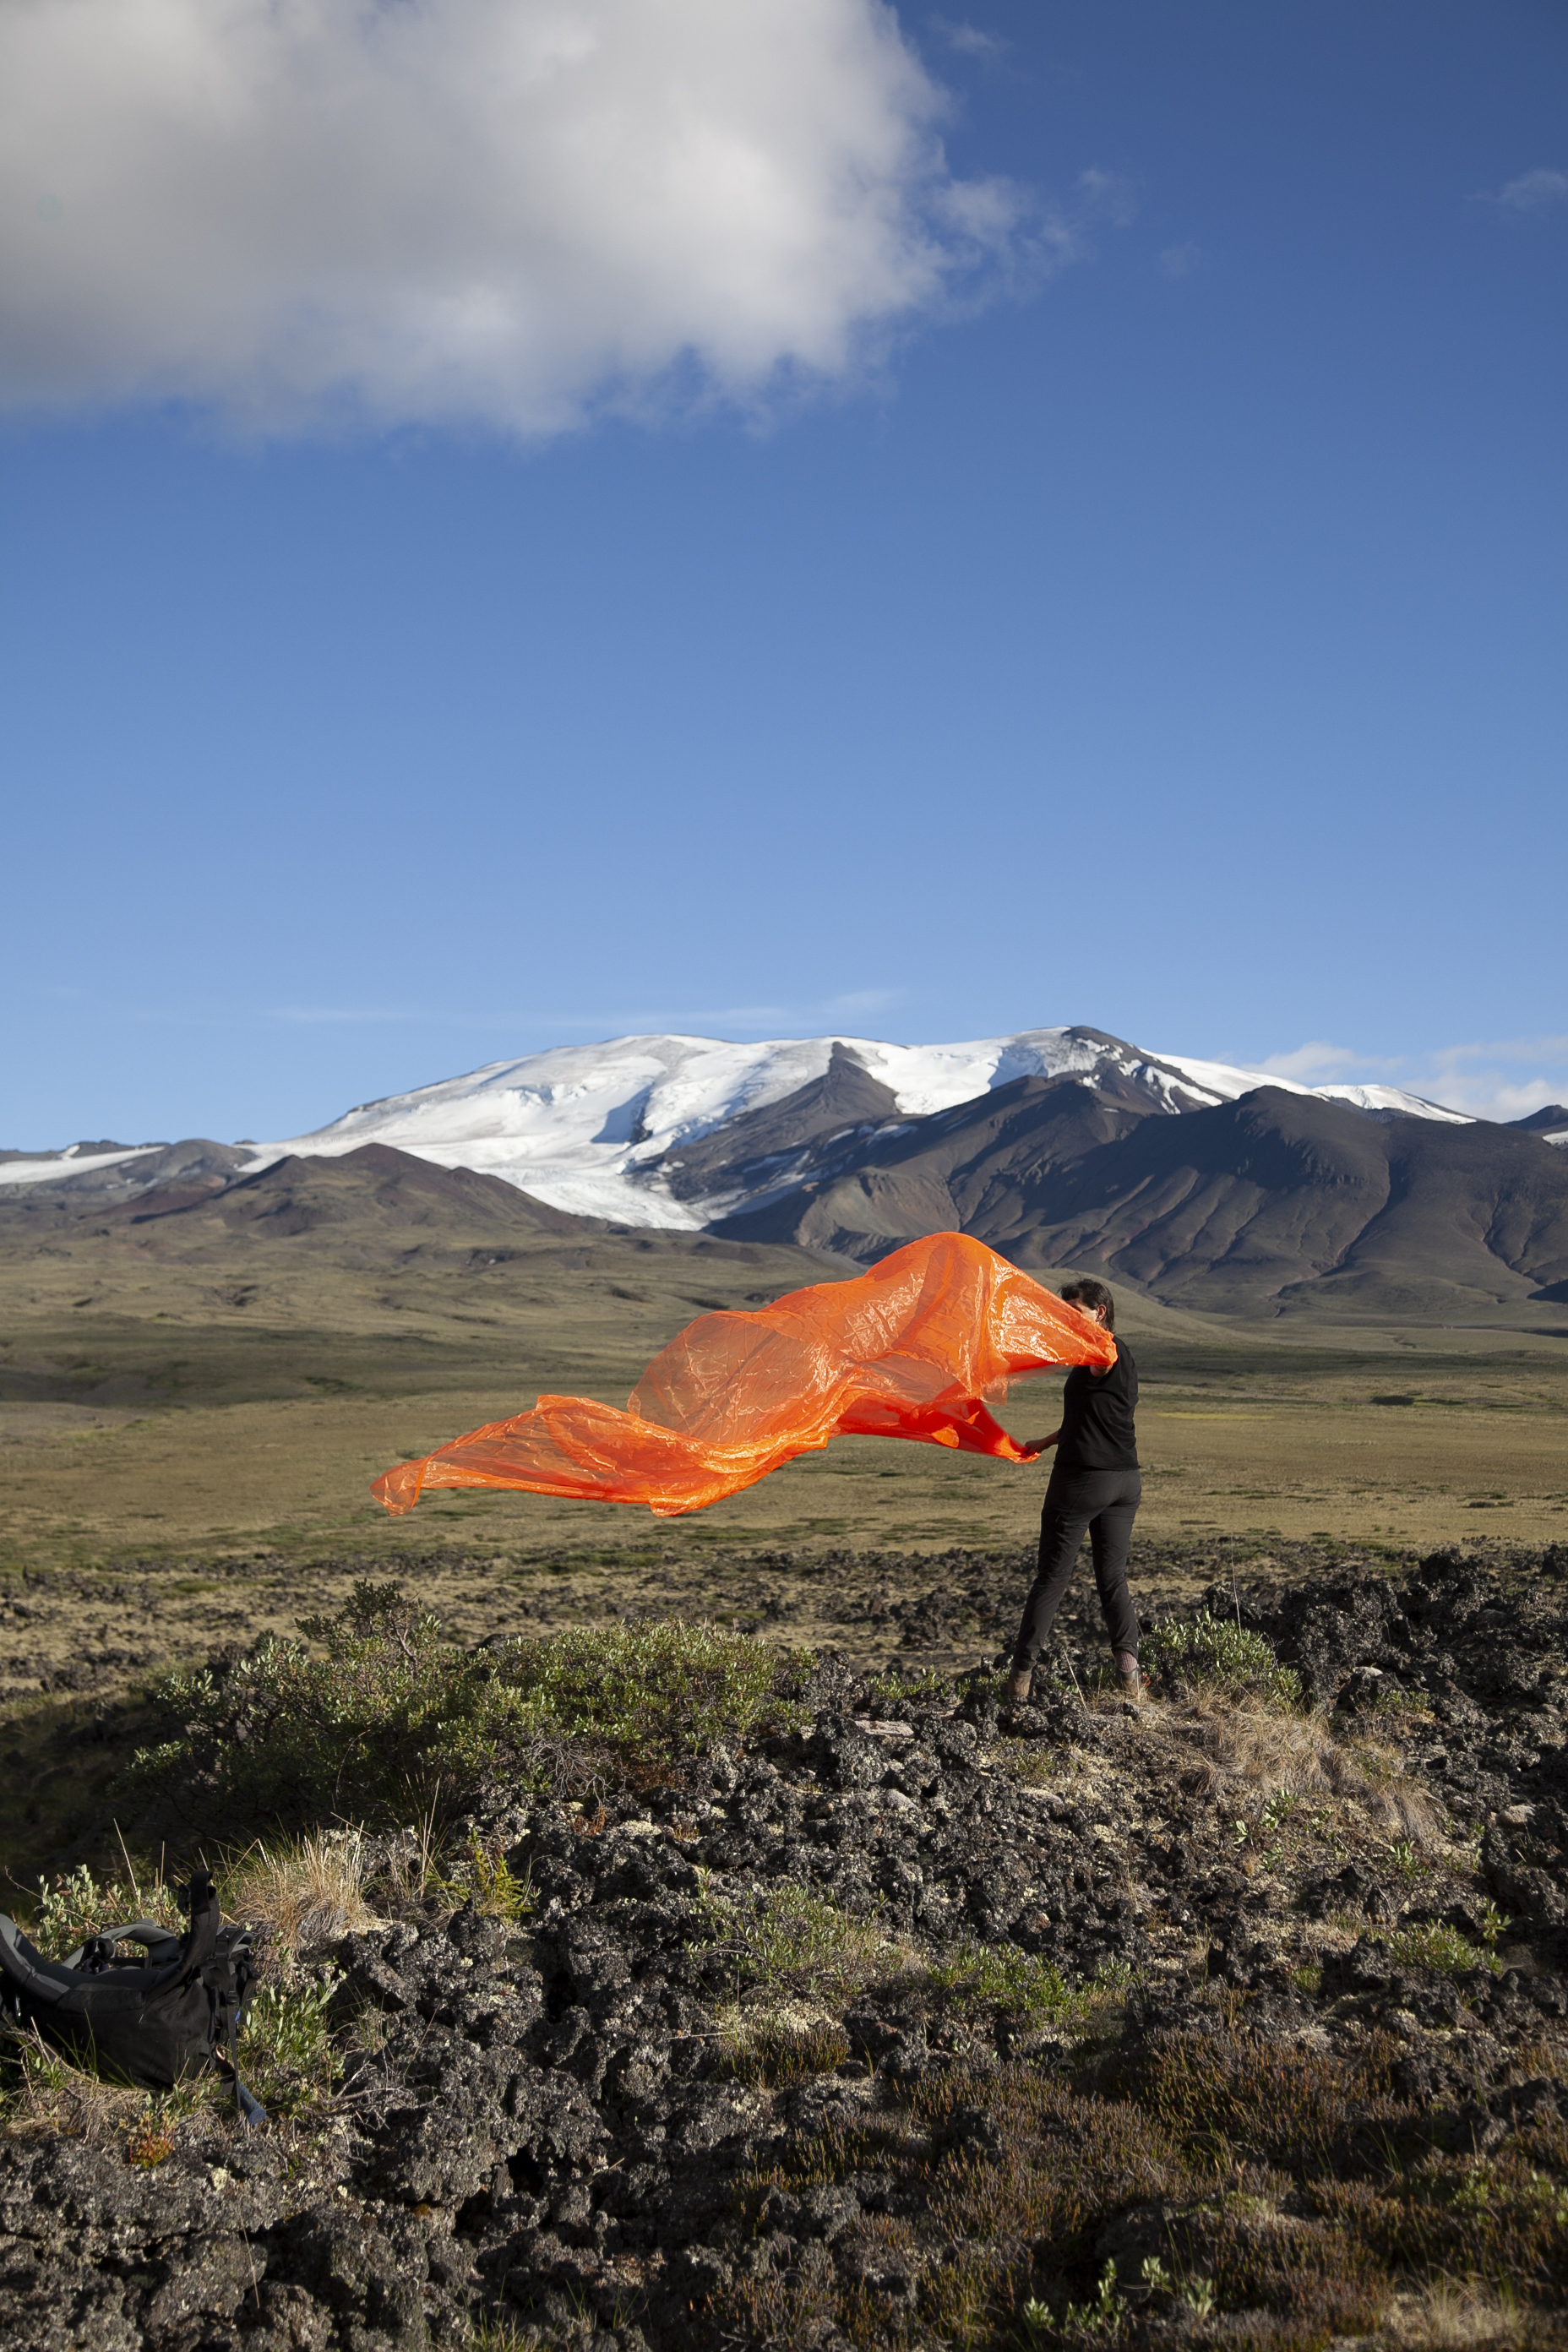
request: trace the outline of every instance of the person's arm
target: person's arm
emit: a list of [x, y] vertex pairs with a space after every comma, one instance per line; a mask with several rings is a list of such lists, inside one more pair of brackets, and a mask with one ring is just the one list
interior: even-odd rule
[[1057, 1444], [1061, 1434], [1060, 1427], [1041, 1440], [1026, 1442], [1022, 1444], [1022, 1450], [1027, 1459], [1037, 1458]]

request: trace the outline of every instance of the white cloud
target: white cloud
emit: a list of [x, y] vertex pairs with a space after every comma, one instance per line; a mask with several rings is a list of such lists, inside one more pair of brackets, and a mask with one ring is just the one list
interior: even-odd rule
[[1537, 210], [1568, 197], [1568, 173], [1551, 168], [1536, 168], [1515, 178], [1496, 192], [1484, 194], [1481, 200], [1524, 211]]
[[1116, 227], [1129, 227], [1136, 216], [1137, 204], [1133, 182], [1119, 173], [1092, 167], [1079, 173], [1076, 187], [1081, 207], [1088, 213]]
[[1505, 1121], [1519, 1118], [1550, 1103], [1568, 1101], [1568, 1035], [1500, 1041], [1440, 1048], [1428, 1058], [1433, 1080], [1425, 1091], [1438, 1092], [1444, 1103], [1484, 1118]]
[[1384, 1066], [1347, 1049], [1321, 1040], [1309, 1042], [1291, 1051], [1269, 1055], [1256, 1066], [1263, 1071], [1310, 1085], [1346, 1081]]
[[1202, 267], [1204, 257], [1202, 247], [1195, 242], [1189, 241], [1163, 249], [1159, 255], [1159, 268], [1168, 279], [1179, 280], [1192, 275]]
[[1003, 39], [965, 21], [954, 22], [934, 16], [931, 20], [933, 27], [947, 45], [958, 53], [988, 61], [997, 59], [1009, 46]]
[[899, 323], [952, 307], [978, 271], [1015, 285], [1083, 255], [1079, 220], [1122, 217], [1129, 201], [1112, 174], [1086, 173], [1066, 215], [1052, 215], [1010, 182], [954, 180], [936, 134], [943, 102], [880, 0], [29, 0], [0, 14], [0, 402], [43, 409], [152, 400], [190, 401], [252, 431], [289, 431], [332, 421], [478, 421], [527, 436], [574, 426], [595, 408], [722, 398], [753, 404], [784, 387], [850, 376]]
[[1568, 1102], [1568, 1035], [1450, 1045], [1415, 1055], [1371, 1056], [1323, 1041], [1312, 1041], [1289, 1052], [1274, 1055], [1250, 1066], [1310, 1085], [1367, 1081], [1394, 1085], [1475, 1117], [1503, 1121], [1520, 1118], [1551, 1102]]

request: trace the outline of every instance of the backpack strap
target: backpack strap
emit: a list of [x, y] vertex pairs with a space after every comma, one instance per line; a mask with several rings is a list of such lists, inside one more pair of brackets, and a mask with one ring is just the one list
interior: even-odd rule
[[209, 1874], [200, 1869], [195, 1872], [187, 1893], [192, 1924], [179, 1943], [179, 1982], [189, 1982], [201, 1972], [216, 1950], [220, 1916], [218, 1895]]
[[101, 1930], [67, 1958], [61, 1965], [95, 1973], [112, 1964], [113, 1947], [121, 1943], [139, 1943], [147, 1948], [147, 1966], [163, 1966], [177, 1955], [181, 1937], [151, 1921], [143, 1919]]
[[77, 1980], [75, 1970], [61, 1963], [51, 1961], [39, 1952], [9, 1916], [0, 1914], [0, 1979], [32, 2000], [53, 2008], [73, 1989]]
[[[242, 2082], [237, 2067], [236, 2011], [233, 2006], [228, 2006], [224, 2021], [227, 2048], [226, 2071], [234, 2087], [237, 2108], [241, 2123], [247, 2128], [253, 2128], [266, 2120], [266, 2110]], [[215, 2053], [215, 2063], [225, 2072], [226, 2061]]]

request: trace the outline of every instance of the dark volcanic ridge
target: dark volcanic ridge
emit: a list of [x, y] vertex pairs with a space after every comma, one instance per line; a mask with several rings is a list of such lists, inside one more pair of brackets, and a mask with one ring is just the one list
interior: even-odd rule
[[[862, 1266], [932, 1231], [963, 1230], [1029, 1270], [1098, 1271], [1178, 1308], [1248, 1316], [1311, 1313], [1338, 1319], [1454, 1320], [1563, 1303], [1568, 1280], [1568, 1151], [1546, 1139], [1560, 1119], [1558, 1106], [1511, 1124], [1419, 1118], [1263, 1087], [1236, 1100], [1203, 1107], [1167, 1072], [1096, 1032], [1078, 1032], [1105, 1052], [1089, 1076], [1024, 1077], [926, 1117], [900, 1115], [891, 1091], [838, 1044], [825, 1075], [779, 1102], [730, 1119], [641, 1170], [720, 1237], [795, 1246]], [[0, 1233], [41, 1233], [53, 1225], [151, 1222], [220, 1202], [226, 1222], [285, 1235], [362, 1215], [381, 1226], [489, 1219], [500, 1234], [522, 1221], [559, 1233], [626, 1229], [549, 1207], [502, 1179], [436, 1165], [380, 1144], [334, 1157], [289, 1157], [250, 1177], [245, 1150], [199, 1139], [162, 1148], [115, 1166], [0, 1190]]]
[[[988, 1675], [903, 1689], [828, 1659], [806, 1683], [802, 1723], [567, 1801], [486, 1793], [468, 1825], [475, 1847], [530, 1889], [527, 1916], [489, 1916], [478, 1895], [319, 1945], [342, 2074], [315, 2120], [246, 2135], [204, 2113], [132, 2162], [121, 2137], [13, 2136], [0, 2145], [0, 2327], [8, 2345], [99, 2352], [384, 2352], [432, 2345], [776, 2346], [1284, 2346], [1478, 2341], [1555, 2345], [1568, 2274], [1568, 1680], [1563, 1644], [1568, 1551], [1491, 1570], [1441, 1553], [1394, 1580], [1358, 1560], [1285, 1591], [1216, 1586], [1209, 1610], [1271, 1640], [1317, 1714], [1184, 1683], [1174, 1642], [1162, 1695], [1139, 1709], [1097, 1698], [1064, 1670], [1037, 1706], [1004, 1712]], [[1472, 2282], [1474, 2334], [1436, 2332], [1419, 2326], [1431, 2278]]]

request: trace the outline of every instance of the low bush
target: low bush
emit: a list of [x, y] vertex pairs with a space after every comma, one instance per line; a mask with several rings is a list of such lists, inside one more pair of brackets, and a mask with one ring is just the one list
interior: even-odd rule
[[[1075, 2084], [1030, 2063], [956, 2064], [926, 2074], [897, 2105], [802, 2134], [742, 2186], [742, 2225], [764, 2232], [780, 2225], [779, 2201], [871, 2175], [882, 2207], [837, 2244], [837, 2273], [801, 2263], [785, 2273], [740, 2265], [709, 2308], [717, 2340], [805, 2345], [835, 2335], [860, 2347], [1071, 2347], [1182, 2344], [1197, 2352], [1315, 2352], [1348, 2337], [1391, 2347], [1563, 2345], [1558, 2309], [1568, 2268], [1568, 2130], [1540, 2125], [1486, 2156], [1441, 2145], [1447, 2126], [1396, 2091], [1397, 2046], [1373, 2043], [1352, 2056], [1280, 2046], [1234, 2032], [1215, 2014], [1206, 2033], [1158, 2032], [1097, 2062]], [[1108, 2264], [1106, 2233], [1129, 2217], [1140, 2225], [1125, 2252]], [[1460, 2324], [1444, 2335], [1436, 2323], [1450, 2308]]]
[[1083, 2017], [1087, 2005], [1085, 1994], [1071, 1990], [1056, 1966], [1013, 1946], [964, 1943], [931, 1970], [931, 1981], [947, 1995], [951, 2005], [961, 2010], [983, 2009], [1028, 2026], [1041, 2026]]
[[269, 1819], [293, 1825], [349, 1818], [374, 1825], [408, 1819], [411, 1808], [451, 1801], [502, 1775], [517, 1788], [580, 1791], [618, 1781], [647, 1786], [722, 1737], [751, 1730], [765, 1718], [784, 1727], [801, 1715], [776, 1658], [757, 1641], [708, 1625], [609, 1626], [467, 1649], [447, 1638], [437, 1619], [393, 1586], [360, 1582], [342, 1611], [302, 1621], [300, 1640], [267, 1638], [231, 1664], [164, 1678], [149, 1695], [164, 1738], [136, 1754], [132, 1779], [142, 1790], [197, 1799], [205, 1825]]
[[821, 2000], [844, 2000], [897, 1965], [903, 1956], [879, 1923], [854, 1917], [836, 1905], [795, 1884], [784, 1884], [751, 1906], [708, 1898], [702, 1906], [708, 1935], [702, 1947], [716, 1978], [731, 1982], [740, 1990], [792, 1990]]
[[1499, 1974], [1502, 1966], [1494, 1952], [1478, 1948], [1446, 1921], [1413, 1926], [1391, 1933], [1373, 1927], [1369, 1933], [1388, 1950], [1391, 1958], [1401, 1968], [1419, 1968], [1444, 1973], [1463, 1974], [1483, 1968]]
[[1194, 1619], [1160, 1623], [1143, 1637], [1139, 1654], [1144, 1672], [1171, 1685], [1218, 1686], [1238, 1696], [1244, 1694], [1277, 1706], [1295, 1706], [1300, 1703], [1301, 1685], [1293, 1670], [1280, 1665], [1268, 1641], [1229, 1621], [1201, 1611]]

